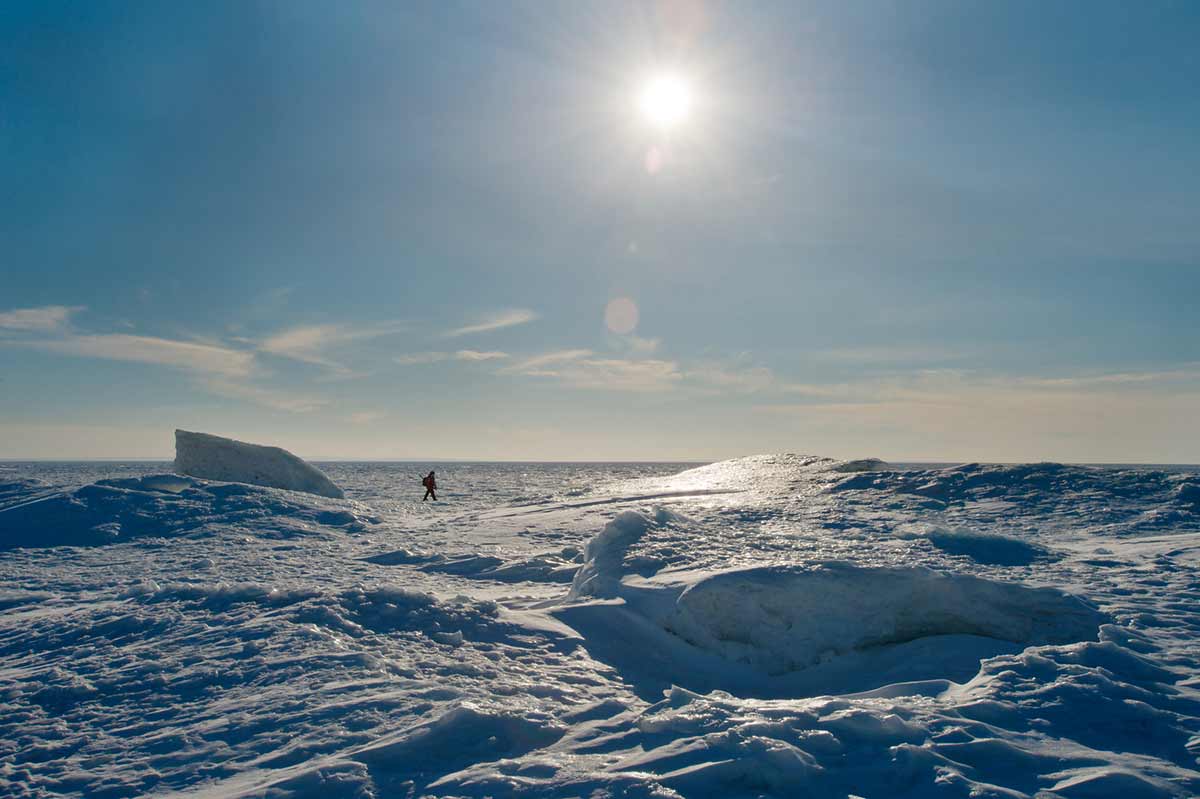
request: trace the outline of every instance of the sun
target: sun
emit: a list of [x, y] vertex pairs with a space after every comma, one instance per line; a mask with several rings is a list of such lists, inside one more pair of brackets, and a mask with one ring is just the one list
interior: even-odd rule
[[643, 86], [638, 97], [638, 107], [645, 119], [661, 130], [669, 130], [676, 127], [686, 119], [691, 109], [693, 97], [691, 87], [687, 81], [680, 76], [673, 74], [660, 74], [650, 78]]

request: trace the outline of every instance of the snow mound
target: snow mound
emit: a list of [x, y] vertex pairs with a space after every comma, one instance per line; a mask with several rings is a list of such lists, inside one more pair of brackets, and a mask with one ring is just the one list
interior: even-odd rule
[[585, 552], [585, 562], [574, 577], [569, 596], [573, 598], [587, 596], [613, 596], [623, 574], [623, 560], [626, 550], [645, 533], [650, 520], [641, 514], [633, 511], [627, 511], [620, 514], [606, 525], [601, 532], [588, 542]]
[[173, 474], [101, 480], [68, 492], [56, 492], [0, 509], [0, 548], [104, 545], [147, 536], [170, 537], [223, 530], [269, 538], [287, 538], [319, 534], [323, 527], [358, 533], [376, 518], [343, 508], [324, 507], [321, 500], [298, 500], [294, 495], [266, 488], [208, 482]]
[[934, 546], [948, 554], [965, 556], [979, 563], [1006, 566], [1026, 566], [1038, 560], [1052, 557], [1051, 553], [1044, 548], [1017, 538], [998, 534], [980, 532], [962, 528], [947, 528], [921, 523], [902, 526], [898, 533], [900, 538], [925, 538]]
[[1181, 505], [1190, 506], [1200, 511], [1200, 480], [1188, 480], [1179, 483], [1173, 491], [1175, 501]]
[[417, 774], [435, 764], [438, 769], [514, 757], [551, 744], [560, 739], [566, 730], [543, 713], [496, 708], [482, 708], [469, 703], [462, 703], [430, 722], [405, 731], [394, 738], [371, 743], [354, 754], [355, 759], [382, 769]]
[[516, 758], [554, 744], [562, 738], [567, 729], [543, 712], [486, 706], [463, 701], [430, 721], [373, 741], [334, 759], [326, 760], [319, 768], [302, 770], [299, 774], [263, 784], [225, 796], [252, 797], [337, 797], [484, 795], [512, 795], [516, 792], [510, 784], [498, 791], [494, 787], [485, 794], [460, 789], [449, 793], [443, 788], [480, 772], [490, 777], [490, 766], [510, 766]]
[[815, 666], [836, 656], [943, 635], [974, 635], [1026, 645], [1058, 644], [1093, 639], [1106, 617], [1082, 600], [1054, 589], [1039, 589], [964, 575], [940, 573], [921, 567], [862, 567], [832, 561], [816, 567], [764, 567], [720, 573], [694, 583], [679, 596], [674, 613], [665, 621], [668, 629], [694, 645], [773, 675]]
[[470, 633], [478, 633], [495, 619], [499, 608], [494, 602], [469, 600], [443, 601], [427, 593], [398, 586], [378, 586], [370, 588], [356, 587], [342, 596], [340, 613], [352, 624], [349, 629], [386, 633], [405, 631], [418, 631], [434, 633], [466, 631]]
[[876, 471], [847, 475], [829, 488], [856, 503], [874, 504], [884, 501], [893, 509], [918, 509], [982, 514], [985, 522], [999, 521], [995, 513], [1042, 517], [1043, 522], [1062, 527], [1065, 520], [1072, 520], [1076, 532], [1083, 523], [1089, 532], [1123, 536], [1135, 536], [1164, 531], [1176, 532], [1200, 530], [1200, 488], [1194, 476], [1138, 467], [1118, 469], [1048, 463], [1005, 465], [972, 463], [943, 469]]
[[308, 493], [339, 499], [344, 498], [344, 492], [317, 468], [282, 448], [252, 444], [208, 434], [176, 430], [176, 450], [175, 469], [179, 473], [212, 480], [245, 483]]
[[54, 487], [45, 481], [37, 479], [21, 479], [21, 480], [6, 482], [0, 480], [0, 510], [20, 504], [54, 493]]
[[365, 562], [386, 566], [414, 566], [424, 572], [447, 574], [479, 580], [489, 580], [505, 583], [529, 582], [544, 583], [570, 583], [580, 566], [581, 553], [575, 548], [565, 548], [556, 552], [542, 552], [507, 559], [478, 553], [450, 554], [414, 552], [404, 548], [389, 552], [384, 552], [361, 558]]
[[651, 527], [661, 527], [688, 521], [683, 517], [665, 508], [657, 507], [652, 518], [635, 511], [624, 511], [606, 525], [602, 531], [589, 541], [584, 552], [584, 564], [575, 574], [567, 599], [576, 599], [584, 597], [609, 597], [617, 595], [621, 579], [627, 571], [625, 561], [628, 550], [642, 538]]

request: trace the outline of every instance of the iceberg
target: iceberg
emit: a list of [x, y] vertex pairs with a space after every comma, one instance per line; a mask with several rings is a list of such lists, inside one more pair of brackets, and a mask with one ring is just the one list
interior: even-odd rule
[[282, 448], [248, 443], [205, 433], [192, 432], [176, 429], [175, 471], [181, 474], [212, 480], [243, 483], [308, 493], [342, 500], [344, 491], [317, 468]]

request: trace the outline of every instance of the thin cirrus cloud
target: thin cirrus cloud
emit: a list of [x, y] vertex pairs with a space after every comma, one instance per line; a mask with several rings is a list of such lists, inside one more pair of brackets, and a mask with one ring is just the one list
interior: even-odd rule
[[[148, 364], [170, 368], [192, 374], [199, 388], [217, 396], [249, 402], [266, 408], [293, 413], [305, 413], [317, 410], [329, 404], [328, 400], [269, 388], [249, 382], [259, 371], [256, 353], [250, 349], [235, 349], [219, 341], [180, 340], [124, 333], [78, 333], [69, 328], [70, 319], [82, 306], [47, 306], [41, 308], [19, 309], [0, 313], [0, 330], [36, 334], [9, 340], [9, 344], [75, 357]], [[331, 339], [345, 340], [344, 330], [333, 336], [324, 330], [315, 332], [293, 331], [275, 341], [276, 349], [302, 355], [311, 355]]]
[[28, 342], [28, 346], [48, 351], [74, 356], [153, 364], [202, 373], [232, 377], [247, 377], [254, 371], [255, 357], [252, 352], [233, 349], [216, 344], [185, 341], [127, 334], [86, 334]]
[[471, 362], [483, 362], [510, 358], [509, 353], [497, 351], [480, 351], [463, 349], [452, 353], [436, 351], [404, 354], [393, 358], [394, 362], [400, 365], [421, 365], [444, 362], [451, 360]]
[[767, 367], [742, 364], [738, 363], [730, 364], [717, 361], [705, 361], [693, 365], [688, 369], [686, 374], [688, 381], [704, 389], [718, 393], [757, 393], [780, 388], [780, 383], [773, 372]]
[[459, 337], [474, 334], [483, 333], [532, 322], [538, 318], [537, 314], [527, 309], [514, 309], [493, 314], [478, 323], [457, 328], [447, 331], [442, 335], [446, 337]]
[[499, 351], [458, 350], [454, 355], [455, 360], [463, 361], [478, 362], [505, 359], [509, 357], [508, 353]]
[[291, 328], [269, 336], [258, 344], [258, 348], [265, 353], [325, 368], [337, 376], [351, 376], [355, 373], [341, 362], [331, 358], [328, 352], [348, 343], [378, 338], [403, 332], [407, 327], [406, 322], [390, 321], [375, 325], [365, 326], [354, 326], [338, 324], [309, 325]]
[[54, 305], [34, 308], [15, 309], [5, 312], [0, 312], [0, 330], [43, 333], [51, 333], [60, 331], [66, 328], [72, 315], [78, 312], [85, 310], [85, 306], [73, 306]]
[[657, 359], [631, 359], [596, 357], [594, 351], [583, 349], [551, 351], [525, 360], [504, 371], [523, 376], [554, 379], [572, 388], [610, 391], [655, 392], [668, 390], [679, 385], [683, 377], [676, 362]]
[[277, 391], [246, 382], [256, 371], [257, 363], [253, 352], [233, 349], [214, 343], [193, 342], [123, 334], [74, 335], [63, 339], [34, 342], [36, 348], [75, 356], [154, 364], [193, 373], [199, 387], [211, 394], [252, 403], [268, 409], [293, 413], [306, 413], [318, 410], [329, 404], [327, 400], [286, 391]]
[[275, 391], [265, 388], [224, 378], [217, 377], [204, 380], [201, 385], [210, 393], [231, 399], [248, 401], [266, 408], [293, 413], [306, 413], [318, 410], [328, 405], [328, 400], [319, 398], [296, 395], [290, 392]]
[[588, 349], [567, 349], [548, 352], [540, 355], [525, 359], [511, 367], [510, 372], [531, 375], [539, 375], [546, 367], [573, 361], [579, 361], [593, 355], [593, 351]]
[[820, 361], [861, 365], [879, 365], [894, 366], [898, 364], [927, 363], [941, 363], [962, 360], [970, 356], [963, 349], [940, 345], [879, 345], [881, 346], [835, 348], [812, 353], [813, 357]]
[[[1135, 407], [1137, 402], [1166, 398], [1186, 398], [1194, 402], [1200, 395], [1200, 370], [1184, 368], [1179, 370], [1103, 373], [1049, 377], [980, 373], [961, 370], [923, 370], [907, 375], [883, 379], [865, 378], [854, 382], [811, 387], [810, 397], [824, 403], [821, 407], [849, 412], [868, 406], [884, 406], [931, 410], [950, 408], [976, 409], [993, 407], [993, 418], [1020, 413], [1024, 409], [1053, 407], [1067, 409], [1073, 404], [1078, 415], [1094, 414], [1096, 408], [1121, 404]], [[810, 403], [761, 404], [758, 409], [778, 412], [805, 411], [818, 407]]]
[[414, 353], [406, 354], [394, 357], [393, 360], [397, 364], [406, 366], [411, 365], [421, 365], [441, 362], [449, 359], [450, 354], [445, 352], [425, 352], [423, 353]]
[[[823, 401], [796, 403], [764, 403], [753, 406], [755, 413], [771, 413], [783, 424], [823, 431], [899, 430], [910, 439], [904, 443], [908, 457], [919, 459], [959, 459], [976, 447], [991, 446], [999, 459], [1017, 460], [1053, 441], [1055, 447], [1068, 446], [1072, 461], [1102, 460], [1111, 457], [1101, 443], [1104, 436], [1122, 436], [1130, 448], [1148, 447], [1147, 442], [1167, 443], [1179, 437], [1182, 427], [1167, 420], [1186, 419], [1188, 411], [1200, 404], [1200, 382], [1183, 370], [1164, 372], [1126, 372], [1045, 378], [1020, 375], [947, 370], [928, 370], [907, 375], [844, 384]], [[964, 452], [948, 453], [942, 448], [948, 431]], [[1165, 387], [1161, 380], [1167, 373], [1175, 383]], [[987, 418], [988, 426], [980, 426], [979, 419]]]

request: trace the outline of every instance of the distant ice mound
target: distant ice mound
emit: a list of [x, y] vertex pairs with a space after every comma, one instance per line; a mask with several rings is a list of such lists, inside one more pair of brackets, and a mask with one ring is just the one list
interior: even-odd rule
[[343, 499], [345, 493], [320, 470], [282, 448], [252, 444], [203, 433], [175, 430], [176, 448], [175, 470], [179, 473], [212, 480], [243, 483], [315, 494], [320, 496]]
[[861, 459], [846, 461], [832, 468], [832, 471], [843, 473], [852, 473], [878, 471], [884, 470], [888, 468], [888, 464], [883, 460], [876, 458]]

